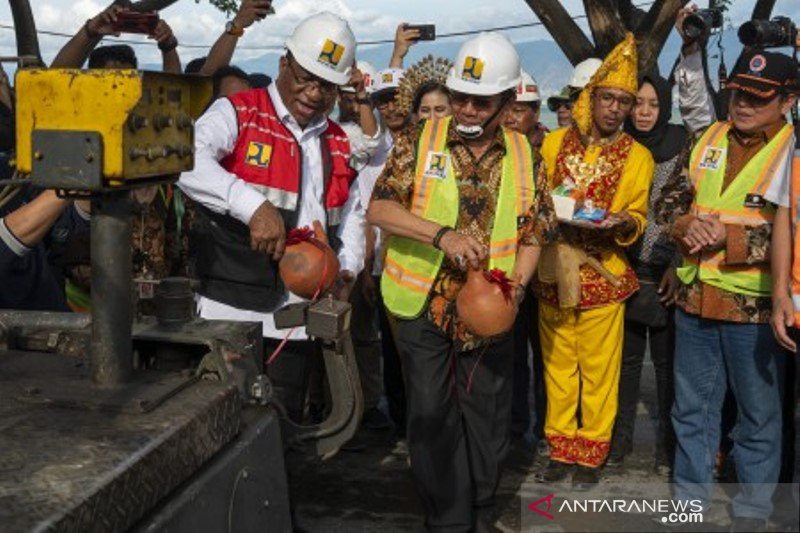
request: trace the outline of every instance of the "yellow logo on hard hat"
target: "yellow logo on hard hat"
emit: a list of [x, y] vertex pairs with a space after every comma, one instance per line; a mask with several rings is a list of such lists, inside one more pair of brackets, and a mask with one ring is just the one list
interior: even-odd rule
[[470, 56], [466, 56], [461, 76], [464, 81], [479, 82], [482, 76], [484, 65], [484, 61], [478, 58]]
[[382, 82], [385, 83], [392, 83], [393, 79], [393, 74], [390, 72], [382, 74]]
[[272, 146], [251, 140], [248, 146], [247, 153], [245, 160], [246, 164], [265, 168], [269, 165], [271, 157]]
[[332, 67], [337, 67], [345, 51], [345, 47], [327, 38], [318, 57], [318, 61], [319, 61]]

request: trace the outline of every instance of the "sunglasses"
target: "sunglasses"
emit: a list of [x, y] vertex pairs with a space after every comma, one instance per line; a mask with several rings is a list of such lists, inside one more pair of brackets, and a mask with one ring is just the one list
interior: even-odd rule
[[471, 101], [473, 106], [476, 109], [482, 111], [490, 110], [492, 108], [494, 99], [493, 97], [476, 96], [458, 92], [451, 92], [451, 101], [453, 105], [462, 106]]

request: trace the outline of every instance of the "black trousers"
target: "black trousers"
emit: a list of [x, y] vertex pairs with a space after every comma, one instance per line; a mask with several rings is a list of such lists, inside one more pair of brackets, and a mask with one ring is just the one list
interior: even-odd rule
[[666, 464], [672, 464], [674, 454], [675, 438], [670, 417], [670, 411], [674, 397], [673, 363], [675, 340], [674, 314], [670, 313], [667, 325], [661, 328], [655, 328], [627, 320], [625, 324], [623, 350], [619, 388], [618, 411], [615, 421], [611, 449], [614, 455], [626, 455], [633, 450], [633, 438], [643, 362], [649, 336], [650, 355], [653, 362], [656, 376], [658, 419], [658, 427], [656, 453], [657, 460]]
[[472, 529], [477, 516], [493, 506], [503, 461], [508, 452], [512, 394], [513, 338], [508, 334], [488, 347], [460, 353], [454, 353], [452, 341], [424, 317], [413, 320], [397, 320], [397, 343], [403, 362], [408, 408], [408, 438], [413, 478], [426, 513], [426, 526], [432, 531], [468, 531]]
[[[534, 415], [532, 433], [537, 440], [544, 437], [544, 422], [546, 411], [546, 396], [543, 376], [544, 372], [538, 325], [538, 301], [529, 291], [520, 306], [513, 332], [514, 338], [514, 364], [513, 387], [512, 422], [511, 429], [513, 433], [521, 435], [525, 434], [530, 426], [532, 411]], [[530, 406], [531, 390], [533, 385], [533, 407]], [[529, 365], [528, 350], [530, 345], [532, 357]]]
[[[380, 303], [377, 307], [381, 337], [381, 349], [383, 360], [383, 383], [389, 414], [395, 426], [399, 438], [405, 438], [407, 422], [406, 417], [406, 397], [402, 365], [392, 326], [381, 295]], [[380, 277], [376, 277], [376, 284], [380, 288]]]
[[[321, 345], [314, 341], [288, 341], [274, 361], [266, 367], [266, 372], [273, 386], [275, 397], [282, 403], [290, 419], [298, 424], [302, 421], [313, 358], [322, 358]], [[264, 346], [265, 358], [269, 357], [280, 343], [280, 339], [264, 338]]]

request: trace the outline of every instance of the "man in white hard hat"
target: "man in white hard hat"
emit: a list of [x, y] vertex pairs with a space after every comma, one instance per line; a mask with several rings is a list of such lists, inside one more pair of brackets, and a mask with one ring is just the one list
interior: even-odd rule
[[588, 58], [575, 66], [572, 76], [568, 85], [563, 88], [561, 92], [548, 98], [547, 103], [549, 110], [556, 113], [559, 128], [571, 126], [572, 122], [572, 108], [580, 93], [598, 69], [603, 62], [597, 58]]
[[[350, 146], [344, 131], [325, 116], [337, 98], [337, 87], [350, 83], [356, 47], [355, 38], [346, 21], [326, 11], [309, 17], [301, 22], [286, 41], [287, 52], [280, 60], [277, 78], [267, 89], [254, 89], [216, 100], [197, 122], [195, 170], [182, 174], [178, 185], [197, 203], [197, 216], [191, 235], [196, 271], [200, 281], [198, 309], [203, 318], [262, 322], [266, 354], [270, 355], [287, 332], [276, 329], [272, 313], [287, 303], [301, 300], [286, 290], [277, 270], [289, 229], [312, 225], [317, 220], [326, 227], [328, 238], [339, 256], [340, 268], [338, 297], [345, 299], [351, 282], [364, 264], [364, 213], [355, 183], [356, 173], [349, 164]], [[306, 392], [309, 361], [317, 347], [306, 338], [304, 328], [298, 328], [267, 370], [278, 396], [292, 420], [300, 421]]]
[[491, 519], [495, 491], [500, 478], [502, 461], [508, 449], [512, 391], [513, 343], [509, 332], [493, 338], [478, 337], [469, 331], [456, 312], [455, 300], [465, 283], [466, 270], [491, 268], [499, 280], [501, 272], [514, 281], [504, 287], [515, 302], [522, 296], [537, 264], [540, 247], [555, 228], [554, 210], [545, 183], [534, 184], [532, 148], [523, 135], [501, 127], [504, 112], [512, 102], [520, 77], [519, 56], [508, 39], [497, 33], [483, 33], [462, 45], [447, 79], [453, 106], [453, 116], [425, 121], [416, 129], [399, 135], [382, 175], [377, 180], [367, 219], [390, 234], [381, 285], [384, 304], [396, 319], [398, 348], [403, 361], [407, 400], [407, 430], [413, 477], [426, 513], [426, 525], [430, 530], [455, 531], [483, 530]]
[[520, 132], [527, 137], [533, 147], [537, 149], [541, 146], [545, 135], [549, 130], [539, 121], [541, 109], [541, 100], [538, 86], [534, 78], [523, 70], [521, 80], [516, 90], [515, 100], [507, 111], [504, 124], [507, 128]]
[[[381, 159], [381, 165], [392, 145], [384, 140], [385, 135], [374, 113], [374, 103], [370, 97], [375, 90], [379, 76], [372, 64], [358, 60], [354, 79], [358, 83], [339, 87], [339, 123], [350, 139], [352, 149], [351, 166], [358, 171], [359, 194], [363, 205], [368, 205], [376, 175], [372, 170], [373, 159]], [[364, 400], [363, 428], [375, 430], [386, 429], [391, 426], [389, 420], [377, 406], [384, 391], [381, 367], [381, 350], [382, 336], [379, 327], [378, 308], [380, 304], [374, 294], [374, 283], [371, 271], [364, 269], [358, 277], [350, 298], [352, 307], [351, 332]], [[366, 267], [372, 264], [375, 239], [372, 227], [365, 229], [366, 255]], [[363, 439], [356, 439], [350, 446], [360, 446]], [[324, 369], [324, 362], [318, 359], [316, 363], [320, 369]], [[313, 400], [319, 400], [314, 394]]]

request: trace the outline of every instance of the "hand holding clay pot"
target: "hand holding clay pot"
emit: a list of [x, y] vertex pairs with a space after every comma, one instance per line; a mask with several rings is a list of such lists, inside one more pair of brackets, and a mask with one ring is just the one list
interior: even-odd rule
[[468, 271], [466, 283], [459, 293], [456, 300], [456, 306], [459, 318], [471, 333], [481, 337], [490, 337], [502, 334], [510, 330], [513, 326], [517, 311], [517, 304], [515, 296], [515, 285], [500, 268], [489, 271], [473, 270]]
[[324, 231], [319, 221], [314, 221], [314, 231], [307, 227], [291, 229], [287, 235], [287, 243], [284, 254], [279, 263], [279, 273], [287, 289], [298, 296], [308, 299], [314, 299], [329, 289], [337, 278], [340, 266], [337, 256], [329, 245]]

